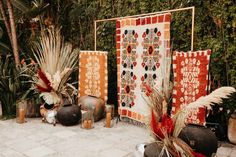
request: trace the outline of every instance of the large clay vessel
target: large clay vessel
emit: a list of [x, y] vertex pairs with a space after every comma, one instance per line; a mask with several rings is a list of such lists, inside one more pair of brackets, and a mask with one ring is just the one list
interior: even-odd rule
[[211, 157], [211, 155], [217, 151], [218, 143], [217, 139], [214, 133], [209, 129], [205, 127], [197, 125], [187, 125], [187, 126], [183, 128], [179, 135], [179, 139], [180, 138], [188, 144], [193, 150], [206, 156]]
[[94, 120], [95, 122], [100, 120], [104, 116], [105, 104], [104, 100], [103, 100], [100, 98], [93, 96], [91, 96], [87, 95], [89, 96], [84, 96], [80, 97], [78, 101], [78, 105], [80, 106], [82, 110], [93, 110], [94, 112]]
[[66, 126], [70, 126], [78, 124], [78, 123], [81, 118], [81, 111], [79, 107], [80, 106], [69, 104], [65, 104], [67, 105], [64, 105], [60, 108], [59, 109], [57, 113], [57, 119], [61, 124]]
[[231, 114], [230, 119], [229, 117], [228, 128], [228, 138], [230, 142], [236, 144], [236, 113], [232, 113], [234, 114]]

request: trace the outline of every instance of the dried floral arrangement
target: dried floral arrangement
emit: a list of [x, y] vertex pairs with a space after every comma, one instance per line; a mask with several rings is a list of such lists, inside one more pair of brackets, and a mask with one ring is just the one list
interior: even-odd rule
[[33, 44], [33, 48], [34, 56], [39, 67], [37, 74], [33, 78], [34, 88], [40, 93], [40, 97], [42, 97], [47, 104], [62, 104], [62, 97], [68, 98], [71, 102], [71, 98], [77, 91], [68, 81], [73, 70], [78, 65], [78, 61], [79, 49], [73, 49], [71, 44], [65, 43], [63, 38], [60, 32], [60, 28], [51, 27], [41, 31], [41, 35], [38, 40], [38, 41]]
[[235, 88], [231, 87], [222, 87], [217, 89], [208, 95], [203, 97], [201, 97], [194, 102], [191, 103], [176, 114], [172, 118], [167, 113], [166, 109], [165, 97], [164, 92], [158, 90], [150, 87], [151, 86], [146, 85], [146, 89], [147, 103], [151, 109], [151, 115], [150, 120], [147, 124], [151, 130], [155, 138], [158, 143], [162, 148], [162, 150], [159, 156], [164, 156], [165, 153], [167, 156], [182, 157], [205, 157], [205, 155], [193, 151], [190, 146], [188, 146], [185, 142], [181, 140], [178, 136], [180, 132], [185, 126], [185, 120], [188, 116], [192, 108], [206, 107], [207, 109], [211, 109], [211, 105], [219, 104], [222, 103], [223, 99], [229, 98], [232, 93], [236, 92]]

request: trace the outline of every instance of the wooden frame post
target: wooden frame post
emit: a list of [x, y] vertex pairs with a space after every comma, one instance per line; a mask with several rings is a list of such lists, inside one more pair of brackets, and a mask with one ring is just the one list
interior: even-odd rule
[[194, 24], [195, 20], [194, 22], [195, 16], [195, 7], [193, 6], [191, 7], [190, 7], [175, 9], [169, 10], [156, 12], [144, 14], [135, 15], [131, 16], [120, 17], [105, 19], [95, 20], [94, 23], [94, 49], [96, 52], [97, 48], [97, 23], [102, 22], [114, 21], [117, 20], [125, 18], [131, 18], [144, 16], [151, 15], [159, 14], [164, 13], [178, 12], [179, 11], [192, 10], [192, 23], [191, 40], [191, 51], [193, 51], [194, 33]]

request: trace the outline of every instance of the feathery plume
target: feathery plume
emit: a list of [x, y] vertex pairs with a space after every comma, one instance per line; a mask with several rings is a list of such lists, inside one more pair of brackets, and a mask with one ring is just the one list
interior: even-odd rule
[[175, 127], [173, 135], [174, 137], [178, 137], [179, 134], [182, 129], [185, 125], [185, 120], [189, 114], [191, 110], [192, 109], [202, 107], [207, 107], [207, 109], [211, 109], [211, 105], [219, 104], [223, 102], [223, 99], [229, 98], [229, 97], [232, 93], [236, 92], [235, 88], [231, 87], [222, 87], [215, 90], [211, 93], [210, 94], [203, 97], [201, 97], [194, 102], [193, 102], [189, 104], [184, 108], [178, 112], [174, 115], [173, 119], [175, 123]]

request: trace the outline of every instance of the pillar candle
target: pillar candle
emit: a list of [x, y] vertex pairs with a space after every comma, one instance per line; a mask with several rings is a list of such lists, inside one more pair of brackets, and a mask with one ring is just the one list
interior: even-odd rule
[[84, 128], [86, 128], [87, 130], [88, 126], [88, 121], [86, 120], [84, 120], [83, 124]]
[[109, 128], [111, 127], [111, 113], [107, 113], [106, 116], [106, 127]]
[[24, 109], [19, 109], [19, 123], [24, 123], [25, 113]]
[[92, 127], [92, 120], [88, 120], [88, 129], [91, 129]]

